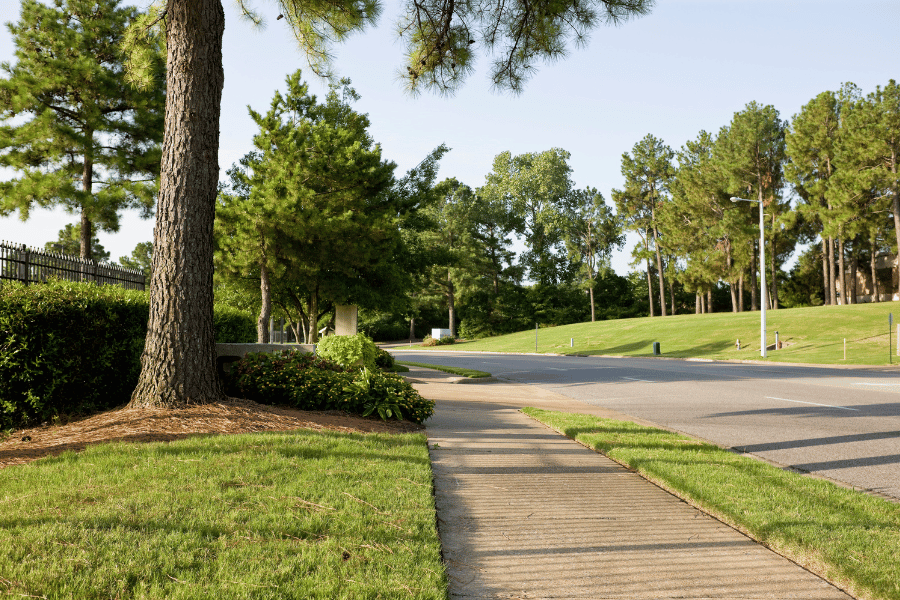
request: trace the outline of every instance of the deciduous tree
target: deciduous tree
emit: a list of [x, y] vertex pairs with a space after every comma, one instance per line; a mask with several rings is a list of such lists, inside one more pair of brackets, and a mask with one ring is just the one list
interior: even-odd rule
[[595, 300], [594, 291], [597, 283], [596, 278], [600, 270], [609, 270], [609, 261], [613, 249], [621, 248], [625, 241], [620, 220], [606, 204], [602, 195], [595, 187], [572, 191], [572, 206], [566, 236], [566, 245], [571, 259], [579, 265], [579, 273], [582, 285], [588, 289], [589, 293], [592, 323], [596, 320]]

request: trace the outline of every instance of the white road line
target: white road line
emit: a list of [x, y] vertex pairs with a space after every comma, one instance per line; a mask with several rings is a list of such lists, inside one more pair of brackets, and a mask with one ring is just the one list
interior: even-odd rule
[[859, 409], [833, 405], [822, 404], [811, 402], [802, 401], [773, 397], [766, 397], [766, 399], [771, 399], [783, 401], [813, 405], [840, 409], [854, 411], [858, 411]]
[[569, 369], [557, 368], [548, 368], [546, 370], [562, 371], [566, 371]]
[[629, 377], [622, 377], [622, 379], [625, 379], [640, 382], [652, 383], [656, 383], [655, 381], [651, 381], [638, 379]]
[[860, 383], [854, 382], [855, 383], [851, 383], [851, 385], [858, 385], [879, 386], [900, 386], [900, 383], [872, 383], [864, 382]]

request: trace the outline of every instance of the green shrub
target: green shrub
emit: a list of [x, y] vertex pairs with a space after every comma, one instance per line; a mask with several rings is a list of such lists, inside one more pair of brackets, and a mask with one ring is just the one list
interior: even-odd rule
[[256, 320], [250, 313], [226, 304], [218, 303], [214, 305], [214, 317], [215, 343], [255, 343], [257, 339]]
[[431, 346], [449, 345], [454, 344], [456, 340], [451, 336], [445, 336], [439, 339], [434, 338], [430, 336], [426, 336], [423, 340], [421, 345], [430, 347]]
[[[77, 416], [90, 414], [127, 403], [137, 382], [149, 315], [149, 296], [147, 292], [125, 290], [118, 286], [98, 286], [91, 283], [53, 281], [29, 286], [5, 282], [0, 289], [0, 430], [54, 419], [63, 415]], [[215, 341], [255, 342], [255, 323], [250, 315], [223, 305], [214, 307]]]
[[305, 410], [326, 410], [335, 409], [366, 416], [376, 413], [384, 419], [403, 418], [420, 423], [433, 414], [434, 402], [424, 398], [400, 376], [366, 368], [355, 370], [307, 353], [288, 351], [287, 352], [248, 354], [233, 365], [227, 384], [228, 392], [264, 404], [282, 404]]
[[389, 371], [395, 368], [395, 357], [387, 351], [381, 348], [376, 348], [375, 366], [384, 371]]
[[362, 333], [352, 336], [328, 336], [319, 341], [316, 347], [316, 354], [323, 358], [347, 367], [356, 366], [364, 366], [373, 370], [376, 366], [377, 347], [372, 340]]
[[108, 409], [127, 402], [138, 378], [149, 312], [148, 297], [145, 292], [125, 290], [121, 287], [69, 282], [53, 282], [31, 286], [5, 284], [0, 291], [0, 429], [49, 420], [62, 415], [80, 415]]
[[341, 390], [354, 379], [350, 369], [308, 353], [296, 351], [269, 353], [249, 353], [233, 364], [225, 386], [229, 393], [265, 404], [283, 404], [306, 410], [319, 410], [345, 408], [346, 396]]
[[434, 406], [434, 401], [425, 399], [406, 381], [398, 375], [386, 373], [377, 370], [371, 371], [364, 367], [357, 374], [352, 384], [348, 386], [345, 390], [363, 399], [362, 406], [362, 416], [368, 416], [376, 412], [384, 421], [394, 417], [399, 420], [408, 419], [417, 423], [421, 423], [433, 414]]

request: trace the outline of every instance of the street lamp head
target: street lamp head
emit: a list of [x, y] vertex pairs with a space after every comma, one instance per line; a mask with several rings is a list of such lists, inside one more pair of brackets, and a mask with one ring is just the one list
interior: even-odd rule
[[732, 203], [735, 203], [739, 201], [740, 199], [736, 197], [731, 197], [730, 199]]

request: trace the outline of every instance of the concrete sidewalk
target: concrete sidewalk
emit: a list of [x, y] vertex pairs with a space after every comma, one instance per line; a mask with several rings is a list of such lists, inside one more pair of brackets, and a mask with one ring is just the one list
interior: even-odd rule
[[517, 411], [524, 405], [642, 422], [532, 386], [502, 382], [457, 386], [447, 374], [413, 367], [408, 375], [422, 395], [436, 400], [436, 414], [426, 423], [435, 478], [438, 524], [450, 580], [450, 598], [630, 598], [731, 598], [849, 599], [839, 589], [602, 456], [550, 430]]

